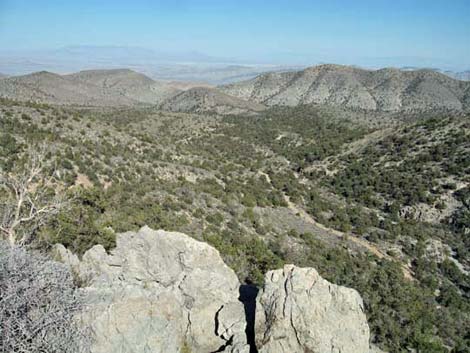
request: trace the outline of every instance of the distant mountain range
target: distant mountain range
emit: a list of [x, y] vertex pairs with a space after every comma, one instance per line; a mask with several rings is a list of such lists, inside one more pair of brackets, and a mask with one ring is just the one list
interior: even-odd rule
[[199, 81], [211, 84], [223, 84], [252, 78], [265, 72], [295, 69], [300, 69], [302, 66], [294, 66], [263, 64], [254, 64], [247, 61], [216, 57], [193, 51], [183, 52], [168, 52], [136, 47], [104, 46], [71, 46], [58, 49], [42, 50], [4, 51], [0, 52], [0, 72], [10, 75], [22, 75], [40, 71], [49, 71], [63, 74], [90, 69], [109, 69], [126, 67], [145, 74], [153, 79], [166, 80]]
[[[470, 70], [461, 71], [457, 71], [445, 70], [433, 68], [426, 68], [424, 69], [429, 70], [441, 73], [457, 80], [466, 81], [470, 81]], [[412, 71], [421, 70], [424, 68], [414, 67], [403, 67], [402, 70], [407, 71]]]
[[455, 79], [465, 81], [470, 81], [470, 70], [466, 70], [468, 71], [457, 72], [449, 71], [443, 71], [441, 72]]
[[4, 78], [0, 80], [0, 96], [18, 100], [36, 101], [62, 105], [105, 106], [122, 106], [151, 105], [167, 111], [232, 113], [258, 112], [270, 106], [280, 105], [289, 106], [316, 104], [366, 111], [385, 112], [448, 111], [462, 112], [470, 110], [470, 82], [456, 80], [433, 70], [400, 70], [396, 69], [366, 70], [348, 66], [330, 65], [321, 65], [298, 71], [278, 72], [262, 74], [253, 79], [231, 84], [214, 87], [200, 83], [157, 81], [143, 74], [127, 69], [97, 70], [81, 71], [73, 74], [63, 75], [43, 71], [27, 75]]
[[[301, 60], [291, 53], [279, 62], [279, 55], [272, 54], [257, 60], [247, 60], [236, 58], [211, 56], [197, 51], [165, 51], [138, 47], [120, 46], [91, 46], [81, 45], [45, 50], [1, 50], [0, 55], [0, 72], [9, 75], [23, 75], [39, 71], [49, 71], [63, 74], [92, 69], [99, 69], [128, 68], [143, 73], [156, 80], [166, 80], [197, 81], [216, 85], [232, 83], [253, 78], [266, 72], [296, 71], [306, 68], [310, 65], [330, 62], [333, 60], [321, 60], [320, 57], [303, 55]], [[469, 71], [458, 71], [461, 66], [454, 66], [444, 61], [421, 58], [375, 58], [365, 59], [357, 58], [355, 61], [365, 68], [394, 67], [412, 71], [435, 64], [433, 69], [460, 80], [469, 80]], [[403, 63], [408, 63], [408, 67], [403, 67]]]

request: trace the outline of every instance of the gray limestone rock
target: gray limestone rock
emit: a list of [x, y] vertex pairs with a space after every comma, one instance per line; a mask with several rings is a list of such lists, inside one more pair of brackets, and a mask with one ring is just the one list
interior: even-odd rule
[[96, 246], [85, 253], [81, 261], [61, 246], [56, 247], [57, 257], [69, 264], [76, 275], [84, 284], [89, 310], [83, 314], [82, 320], [92, 326], [95, 338], [93, 353], [142, 353], [146, 352], [159, 353], [185, 352], [198, 353], [220, 352], [249, 353], [245, 331], [246, 323], [243, 305], [238, 300], [240, 284], [234, 272], [224, 264], [217, 250], [204, 243], [195, 240], [183, 234], [155, 230], [145, 227], [137, 232], [129, 232], [117, 235], [117, 247], [108, 255], [102, 246]]
[[259, 353], [289, 353], [293, 352], [328, 353], [369, 353], [369, 330], [360, 295], [354, 290], [332, 284], [325, 280], [312, 268], [299, 268], [292, 265], [287, 265], [282, 269], [268, 272], [265, 277], [265, 286], [257, 297], [256, 320], [256, 341]]
[[[81, 315], [80, 319], [93, 329], [95, 340], [92, 353], [145, 353], [210, 353], [215, 352], [250, 353], [247, 338], [253, 346], [256, 341], [259, 353], [369, 353], [369, 331], [361, 297], [355, 290], [332, 284], [325, 280], [312, 268], [299, 268], [287, 264], [283, 269], [267, 272], [264, 287], [258, 294], [243, 295], [239, 282], [234, 272], [224, 264], [217, 250], [206, 244], [195, 240], [183, 234], [155, 230], [145, 227], [137, 232], [129, 232], [117, 235], [117, 247], [108, 255], [102, 246], [96, 246], [86, 252], [81, 260], [60, 245], [56, 246], [56, 257], [69, 265], [83, 286], [89, 309]], [[239, 293], [243, 302], [239, 302]]]

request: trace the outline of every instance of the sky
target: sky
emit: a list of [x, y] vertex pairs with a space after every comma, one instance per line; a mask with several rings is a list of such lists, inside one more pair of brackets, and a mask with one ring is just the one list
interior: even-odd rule
[[451, 63], [455, 66], [470, 68], [470, 0], [342, 0], [272, 0], [268, 1], [252, 0], [170, 0], [134, 0], [130, 1], [116, 0], [0, 0], [0, 51], [46, 49], [80, 45], [141, 47], [165, 51], [196, 51], [212, 56], [278, 63], [322, 62], [377, 63], [398, 60], [403, 64], [417, 62], [433, 64]]

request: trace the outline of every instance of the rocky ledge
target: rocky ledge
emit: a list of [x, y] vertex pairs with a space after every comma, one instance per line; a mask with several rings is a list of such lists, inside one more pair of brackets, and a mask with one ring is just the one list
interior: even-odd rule
[[117, 247], [109, 254], [99, 244], [86, 252], [81, 260], [60, 245], [55, 248], [59, 259], [68, 264], [83, 285], [88, 309], [81, 317], [82, 322], [91, 328], [94, 335], [93, 353], [142, 353], [146, 352], [163, 353], [205, 353], [220, 352], [247, 353], [251, 352], [272, 353], [318, 352], [369, 353], [369, 330], [363, 308], [362, 299], [355, 290], [334, 285], [324, 280], [313, 268], [298, 268], [292, 265], [266, 274], [264, 287], [256, 297], [256, 301], [242, 303], [239, 299], [241, 288], [235, 273], [224, 263], [217, 250], [184, 234], [153, 230], [145, 226], [137, 232], [129, 232], [117, 235]]

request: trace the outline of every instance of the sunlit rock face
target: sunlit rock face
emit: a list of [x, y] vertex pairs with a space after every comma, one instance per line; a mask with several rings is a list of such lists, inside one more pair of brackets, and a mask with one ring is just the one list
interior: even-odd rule
[[81, 261], [59, 245], [57, 251], [63, 261], [68, 262], [85, 287], [89, 309], [83, 316], [84, 322], [91, 325], [95, 339], [92, 352], [96, 353], [125, 352], [139, 353], [148, 352], [158, 353], [187, 352], [197, 353], [220, 352], [248, 353], [250, 349], [246, 344], [244, 305], [238, 300], [240, 284], [235, 274], [222, 260], [217, 250], [206, 244], [195, 240], [183, 234], [152, 230], [146, 226], [137, 232], [128, 232], [117, 236], [117, 247], [108, 255], [102, 246], [96, 246], [85, 253]]
[[358, 292], [352, 289], [331, 284], [320, 276], [314, 268], [300, 268], [287, 264], [283, 269], [268, 272], [265, 277], [265, 283], [264, 287], [257, 297], [256, 322], [256, 340], [259, 353], [315, 352], [328, 353], [369, 353], [369, 329], [363, 307], [363, 302]]

